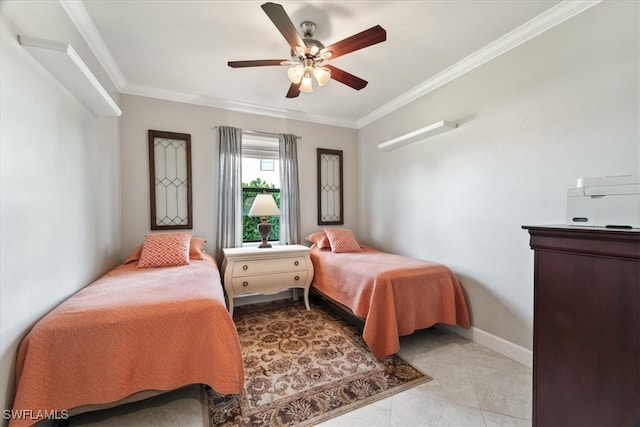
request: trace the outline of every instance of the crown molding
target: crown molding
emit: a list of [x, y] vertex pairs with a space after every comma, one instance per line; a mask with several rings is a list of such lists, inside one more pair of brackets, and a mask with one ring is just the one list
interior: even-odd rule
[[309, 114], [301, 111], [265, 106], [229, 100], [202, 95], [197, 95], [145, 86], [132, 84], [127, 84], [121, 91], [121, 93], [171, 101], [217, 108], [239, 112], [285, 119], [302, 121], [333, 126], [356, 129], [356, 121]]
[[388, 103], [366, 115], [356, 121], [358, 130], [363, 127], [393, 112], [415, 100], [435, 90], [449, 82], [465, 74], [527, 41], [601, 2], [603, 0], [565, 0], [491, 43], [482, 48], [403, 94]]
[[385, 116], [493, 59], [599, 3], [603, 0], [565, 0], [472, 54], [377, 109], [355, 121], [338, 118], [312, 115], [303, 112], [242, 103], [211, 97], [176, 92], [130, 84], [126, 80], [82, 2], [78, 0], [58, 0], [119, 91], [123, 93], [226, 109], [241, 112], [357, 129], [361, 128]]
[[351, 128], [356, 128], [356, 121], [315, 115], [298, 111], [282, 109], [238, 102], [211, 97], [178, 92], [132, 84], [128, 83], [87, 11], [82, 1], [74, 0], [59, 0], [61, 5], [115, 85], [119, 92], [123, 93], [198, 105], [214, 107], [234, 111], [287, 119], [304, 121], [328, 125]]
[[120, 92], [127, 82], [94, 23], [83, 4], [80, 0], [59, 0], [61, 5], [92, 51], [118, 90]]

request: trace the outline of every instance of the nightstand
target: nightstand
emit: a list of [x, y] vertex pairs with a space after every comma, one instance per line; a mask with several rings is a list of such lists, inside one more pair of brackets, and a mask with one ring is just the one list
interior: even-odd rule
[[306, 308], [309, 309], [308, 294], [314, 271], [310, 256], [310, 249], [302, 245], [282, 245], [269, 248], [246, 247], [223, 249], [224, 255], [222, 269], [224, 284], [228, 299], [229, 312], [233, 317], [233, 299], [238, 297], [259, 294], [274, 294], [286, 289], [295, 288], [304, 288], [304, 300]]

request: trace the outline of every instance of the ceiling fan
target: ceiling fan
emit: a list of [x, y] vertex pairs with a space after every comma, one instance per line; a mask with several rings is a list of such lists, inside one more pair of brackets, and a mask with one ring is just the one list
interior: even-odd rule
[[291, 49], [291, 59], [254, 60], [242, 61], [229, 61], [228, 65], [233, 68], [286, 65], [290, 67], [287, 72], [291, 85], [287, 93], [286, 98], [294, 98], [299, 96], [300, 92], [307, 93], [313, 92], [312, 75], [320, 86], [324, 86], [329, 80], [333, 79], [357, 90], [364, 88], [368, 82], [335, 66], [326, 64], [326, 61], [381, 42], [386, 41], [386, 32], [379, 24], [326, 47], [319, 41], [313, 38], [316, 27], [315, 23], [308, 21], [301, 22], [302, 38], [284, 9], [280, 4], [268, 2], [261, 5], [262, 8], [287, 41]]

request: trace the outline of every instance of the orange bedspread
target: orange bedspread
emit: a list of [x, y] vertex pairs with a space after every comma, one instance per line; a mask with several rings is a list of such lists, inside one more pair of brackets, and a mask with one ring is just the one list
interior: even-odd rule
[[[19, 348], [16, 363], [16, 393], [14, 408], [32, 416], [42, 411], [64, 410], [87, 404], [99, 404], [117, 401], [141, 390], [173, 390], [189, 384], [207, 384], [220, 393], [233, 394], [243, 391], [244, 375], [242, 358], [236, 328], [226, 309], [218, 269], [213, 259], [193, 261], [188, 266], [136, 269], [136, 263], [121, 265], [69, 298], [39, 321], [23, 340]], [[10, 426], [31, 425], [34, 421], [13, 419]]]
[[365, 319], [363, 338], [375, 356], [379, 358], [396, 353], [399, 349], [399, 336], [408, 335], [418, 329], [429, 327], [437, 323], [456, 324], [465, 328], [470, 327], [470, 322], [466, 302], [460, 285], [456, 277], [448, 267], [437, 263], [381, 252], [369, 247], [363, 247], [361, 253], [334, 253], [327, 249], [319, 249], [314, 246], [310, 252], [315, 271], [312, 285], [323, 294], [351, 309], [355, 315]]

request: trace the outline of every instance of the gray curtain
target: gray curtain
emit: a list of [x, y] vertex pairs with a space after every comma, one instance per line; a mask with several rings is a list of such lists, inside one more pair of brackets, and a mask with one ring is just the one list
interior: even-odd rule
[[280, 179], [281, 183], [280, 194], [280, 209], [281, 213], [280, 220], [280, 244], [295, 244], [300, 243], [301, 239], [300, 222], [300, 203], [298, 173], [297, 148], [297, 139], [295, 135], [285, 134], [280, 134], [279, 139]]
[[232, 127], [222, 126], [218, 130], [219, 150], [218, 195], [218, 207], [216, 245], [216, 257], [218, 262], [222, 263], [222, 248], [242, 247], [242, 233], [243, 222], [242, 217], [242, 130]]

